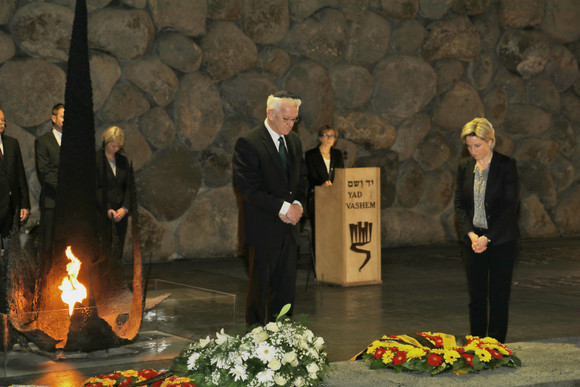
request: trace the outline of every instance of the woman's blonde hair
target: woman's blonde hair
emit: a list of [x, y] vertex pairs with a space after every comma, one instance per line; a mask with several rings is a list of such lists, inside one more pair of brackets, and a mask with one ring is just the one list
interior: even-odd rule
[[116, 126], [111, 126], [105, 130], [102, 135], [102, 149], [104, 149], [106, 144], [113, 142], [118, 142], [121, 147], [119, 151], [121, 153], [124, 149], [124, 142], [125, 138], [124, 133], [120, 127]]
[[491, 123], [485, 118], [476, 118], [464, 125], [461, 134], [461, 140], [465, 143], [466, 137], [471, 136], [475, 136], [487, 142], [491, 140], [492, 142], [490, 147], [493, 148], [495, 145], [495, 132], [493, 127]]

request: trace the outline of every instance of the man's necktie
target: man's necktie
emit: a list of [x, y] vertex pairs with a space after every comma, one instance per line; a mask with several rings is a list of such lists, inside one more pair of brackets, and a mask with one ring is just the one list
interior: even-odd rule
[[285, 145], [283, 136], [280, 136], [278, 142], [279, 140], [279, 149], [278, 149], [280, 156], [288, 174], [289, 174], [289, 166], [288, 153], [287, 153]]

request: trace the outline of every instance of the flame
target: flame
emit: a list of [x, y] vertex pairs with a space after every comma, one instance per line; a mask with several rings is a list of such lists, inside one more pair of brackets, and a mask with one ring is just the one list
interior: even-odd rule
[[63, 278], [62, 283], [58, 288], [62, 291], [61, 298], [69, 307], [69, 315], [72, 315], [74, 306], [77, 302], [80, 303], [87, 297], [87, 291], [84, 285], [77, 280], [77, 277], [81, 266], [81, 262], [73, 254], [71, 250], [71, 246], [68, 246], [66, 250], [66, 255], [70, 261], [66, 266], [66, 268], [68, 275]]

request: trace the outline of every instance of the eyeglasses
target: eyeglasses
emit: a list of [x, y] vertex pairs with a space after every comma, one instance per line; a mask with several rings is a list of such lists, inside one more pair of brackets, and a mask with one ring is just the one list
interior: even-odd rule
[[334, 135], [326, 134], [322, 134], [318, 137], [329, 139], [332, 139], [337, 137]]
[[300, 116], [295, 117], [297, 118], [286, 118], [282, 117], [283, 122], [287, 123], [288, 122], [292, 122], [293, 124], [297, 124], [300, 120]]

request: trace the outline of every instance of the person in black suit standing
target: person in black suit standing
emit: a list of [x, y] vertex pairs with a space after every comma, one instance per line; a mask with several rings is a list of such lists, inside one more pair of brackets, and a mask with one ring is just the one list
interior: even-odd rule
[[63, 104], [59, 103], [53, 107], [51, 117], [53, 124], [52, 130], [35, 139], [35, 160], [37, 176], [41, 186], [40, 200], [39, 202], [41, 214], [40, 221], [40, 236], [41, 256], [52, 255], [52, 241], [54, 217], [54, 212], [56, 201], [56, 194], [59, 162], [60, 160], [60, 149], [64, 119], [65, 108]]
[[513, 268], [517, 253], [519, 232], [517, 218], [519, 199], [519, 186], [517, 169], [515, 160], [493, 150], [495, 143], [495, 132], [490, 122], [484, 118], [475, 118], [463, 127], [461, 137], [471, 156], [460, 161], [456, 178], [454, 205], [460, 231], [460, 238], [464, 245], [464, 252], [470, 299], [469, 307], [471, 334], [480, 337], [490, 336], [501, 342], [505, 342], [508, 324], [508, 314]]
[[29, 191], [19, 144], [16, 139], [5, 134], [6, 123], [4, 112], [0, 109], [0, 280], [1, 284], [0, 293], [0, 313], [7, 313], [7, 292], [6, 285], [8, 284], [6, 277], [7, 259], [10, 247], [11, 233], [16, 215], [21, 223], [26, 221], [30, 212], [30, 208]]
[[299, 234], [298, 223], [302, 215], [307, 192], [307, 173], [303, 158], [302, 147], [299, 137], [292, 129], [297, 120], [301, 99], [283, 90], [267, 97], [267, 117], [263, 123], [238, 139], [235, 145], [233, 160], [234, 182], [242, 200], [241, 215], [243, 219], [245, 252], [249, 260], [249, 287], [247, 296], [246, 319], [248, 324], [265, 324], [269, 321], [273, 321], [284, 305], [293, 304], [288, 315], [292, 315], [294, 304], [297, 252]]
[[[131, 208], [131, 181], [132, 169], [128, 159], [123, 155], [125, 138], [122, 129], [116, 126], [112, 126], [103, 131], [101, 151], [97, 153], [97, 202], [100, 233], [103, 246], [113, 246], [117, 257], [121, 258], [128, 223], [127, 216]], [[116, 235], [112, 237], [113, 223]]]
[[333, 148], [338, 138], [338, 133], [336, 129], [328, 125], [322, 127], [318, 133], [319, 145], [305, 153], [305, 160], [308, 172], [309, 192], [307, 211], [310, 219], [311, 232], [312, 238], [311, 242], [313, 251], [315, 246], [315, 207], [314, 196], [315, 186], [331, 186], [335, 176], [335, 168], [344, 168], [343, 154], [340, 150]]

